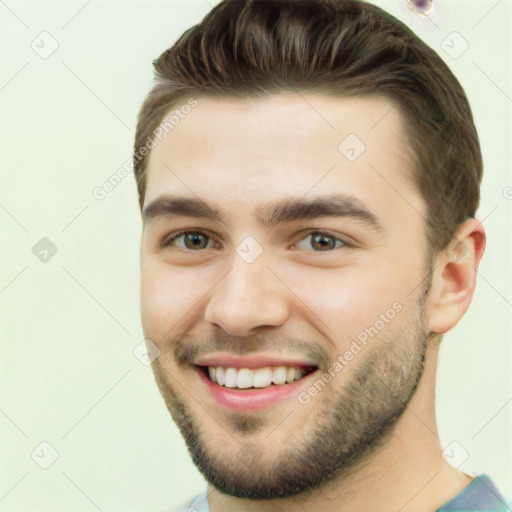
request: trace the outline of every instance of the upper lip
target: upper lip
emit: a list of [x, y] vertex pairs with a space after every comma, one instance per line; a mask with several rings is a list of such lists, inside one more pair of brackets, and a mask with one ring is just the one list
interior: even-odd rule
[[313, 367], [317, 366], [315, 363], [295, 357], [283, 357], [278, 355], [264, 354], [255, 354], [242, 356], [234, 354], [221, 352], [214, 353], [198, 357], [195, 363], [198, 366], [228, 367], [253, 369], [266, 367], [270, 366], [275, 367], [281, 366], [294, 367]]

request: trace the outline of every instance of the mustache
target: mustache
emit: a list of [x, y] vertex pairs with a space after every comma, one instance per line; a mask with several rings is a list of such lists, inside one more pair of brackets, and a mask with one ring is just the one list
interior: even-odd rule
[[256, 338], [234, 338], [229, 336], [215, 335], [205, 341], [203, 337], [197, 340], [180, 338], [174, 344], [174, 356], [179, 366], [183, 367], [193, 365], [197, 359], [201, 356], [216, 352], [226, 352], [237, 355], [244, 356], [265, 352], [278, 354], [285, 353], [305, 358], [319, 368], [328, 368], [330, 359], [317, 341], [305, 341], [294, 338], [281, 336], [272, 338], [267, 335]]

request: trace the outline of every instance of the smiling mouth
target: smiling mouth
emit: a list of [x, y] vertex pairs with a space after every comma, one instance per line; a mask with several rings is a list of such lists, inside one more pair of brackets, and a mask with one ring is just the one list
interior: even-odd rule
[[217, 384], [222, 387], [239, 390], [247, 390], [262, 389], [280, 386], [285, 386], [301, 379], [317, 370], [317, 366], [270, 366], [250, 369], [246, 368], [203, 366], [196, 365], [199, 370], [212, 382]]

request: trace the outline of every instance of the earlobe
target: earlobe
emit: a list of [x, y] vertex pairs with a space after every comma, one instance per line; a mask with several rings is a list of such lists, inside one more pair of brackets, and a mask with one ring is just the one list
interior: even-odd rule
[[478, 267], [485, 248], [485, 232], [481, 223], [473, 218], [466, 221], [461, 225], [447, 249], [441, 252], [436, 256], [428, 305], [428, 322], [430, 331], [441, 334], [447, 332], [457, 324], [469, 307], [475, 288]]

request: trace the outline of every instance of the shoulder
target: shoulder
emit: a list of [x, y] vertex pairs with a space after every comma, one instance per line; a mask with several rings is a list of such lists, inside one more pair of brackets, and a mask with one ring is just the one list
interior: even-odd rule
[[507, 502], [488, 475], [484, 474], [478, 476], [460, 493], [435, 512], [462, 511], [506, 512], [510, 510], [509, 506]]
[[185, 503], [168, 512], [209, 512], [209, 508], [207, 500], [207, 491], [206, 489], [199, 494], [191, 501], [189, 500]]

